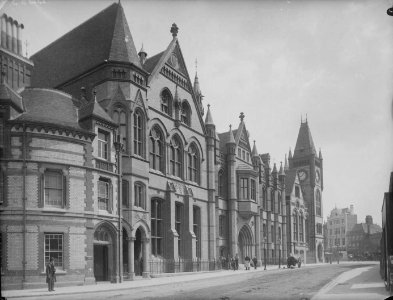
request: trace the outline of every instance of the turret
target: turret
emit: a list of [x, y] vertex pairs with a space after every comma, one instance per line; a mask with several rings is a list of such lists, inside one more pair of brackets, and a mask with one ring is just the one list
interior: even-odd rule
[[141, 65], [144, 65], [145, 62], [147, 57], [147, 54], [144, 49], [143, 44], [142, 45], [140, 52], [139, 50], [138, 57], [139, 55]]
[[253, 165], [255, 170], [259, 170], [260, 158], [256, 147], [256, 143], [254, 139], [253, 149], [252, 150], [251, 156]]
[[193, 88], [195, 96], [197, 101], [198, 107], [203, 117], [204, 113], [204, 110], [202, 102], [204, 96], [203, 95], [201, 91], [198, 77], [197, 72], [197, 61], [196, 59], [195, 64], [196, 71], [195, 74], [194, 84]]

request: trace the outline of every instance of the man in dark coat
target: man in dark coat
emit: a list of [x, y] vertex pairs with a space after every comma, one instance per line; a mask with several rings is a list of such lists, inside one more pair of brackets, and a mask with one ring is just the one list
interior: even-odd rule
[[236, 270], [238, 270], [239, 266], [239, 257], [237, 253], [236, 252], [235, 258], [235, 262]]
[[56, 280], [56, 276], [55, 274], [56, 270], [54, 264], [54, 258], [52, 257], [51, 256], [50, 261], [46, 266], [46, 282], [48, 285], [48, 291], [54, 291], [54, 283]]
[[252, 260], [253, 261], [254, 269], [257, 269], [257, 258], [254, 256]]

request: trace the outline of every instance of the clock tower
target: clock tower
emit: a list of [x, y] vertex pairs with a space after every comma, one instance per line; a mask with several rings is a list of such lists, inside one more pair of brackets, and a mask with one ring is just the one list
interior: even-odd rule
[[[323, 160], [321, 150], [317, 155], [307, 120], [304, 123], [302, 120], [293, 156], [291, 150], [289, 153], [289, 169], [297, 172], [299, 177], [303, 196], [308, 210], [309, 216], [306, 222], [306, 241], [308, 245], [307, 258], [307, 262], [323, 262], [324, 258], [323, 239], [323, 211], [322, 202], [323, 180]], [[296, 256], [296, 247], [295, 254]]]

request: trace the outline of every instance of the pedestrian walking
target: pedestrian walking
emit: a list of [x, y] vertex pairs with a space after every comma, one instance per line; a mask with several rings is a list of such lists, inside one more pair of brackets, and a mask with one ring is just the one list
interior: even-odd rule
[[56, 276], [55, 274], [56, 270], [54, 264], [54, 258], [52, 257], [51, 256], [50, 261], [46, 266], [46, 282], [48, 285], [48, 291], [54, 291], [54, 283], [56, 280]]
[[250, 270], [250, 258], [251, 257], [247, 256], [245, 258], [245, 268], [246, 270]]
[[232, 256], [231, 263], [232, 268], [235, 272], [236, 268], [236, 263], [234, 258]]
[[254, 256], [252, 260], [254, 265], [254, 268], [256, 271], [257, 267], [257, 258]]
[[236, 252], [235, 259], [236, 270], [238, 270], [239, 266], [239, 257], [237, 253]]

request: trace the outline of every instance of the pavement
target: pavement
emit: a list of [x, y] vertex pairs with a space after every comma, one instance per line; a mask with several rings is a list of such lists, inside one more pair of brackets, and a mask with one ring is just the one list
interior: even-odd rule
[[[10, 290], [2, 291], [2, 296], [8, 299], [28, 297], [42, 297], [60, 295], [66, 295], [79, 294], [103, 291], [114, 291], [137, 288], [143, 287], [156, 286], [197, 280], [238, 275], [253, 272], [264, 272], [278, 270], [278, 265], [267, 265], [265, 271], [263, 266], [256, 269], [246, 270], [241, 266], [239, 266], [239, 270], [235, 271], [231, 270], [225, 270], [201, 272], [166, 273], [161, 274], [157, 277], [148, 279], [142, 278], [138, 278], [132, 281], [124, 281], [121, 283], [101, 283], [90, 285], [71, 286], [63, 287], [55, 287], [55, 291], [48, 292], [47, 288], [16, 290]], [[316, 266], [317, 264], [302, 265], [302, 268]]]

